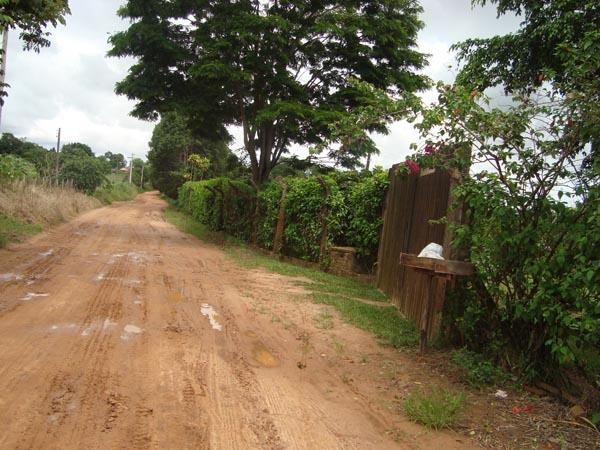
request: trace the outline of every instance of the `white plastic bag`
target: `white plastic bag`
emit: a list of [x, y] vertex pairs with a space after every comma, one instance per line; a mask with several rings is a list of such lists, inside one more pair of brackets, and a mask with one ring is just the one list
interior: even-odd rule
[[444, 259], [442, 255], [443, 250], [442, 246], [436, 243], [430, 243], [424, 247], [422, 251], [418, 255], [418, 257], [425, 257], [439, 259], [443, 260]]

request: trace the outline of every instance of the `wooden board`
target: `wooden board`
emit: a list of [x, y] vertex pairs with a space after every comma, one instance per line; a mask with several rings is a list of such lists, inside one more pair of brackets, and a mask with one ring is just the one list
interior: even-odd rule
[[412, 254], [400, 253], [400, 264], [405, 266], [430, 272], [433, 274], [448, 275], [454, 275], [467, 276], [473, 274], [473, 265], [467, 262], [451, 260], [442, 260], [433, 258], [421, 257]]

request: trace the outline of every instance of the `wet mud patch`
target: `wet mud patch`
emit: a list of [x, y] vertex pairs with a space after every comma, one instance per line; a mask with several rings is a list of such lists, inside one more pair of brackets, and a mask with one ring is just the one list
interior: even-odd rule
[[252, 354], [253, 359], [264, 367], [269, 368], [274, 368], [280, 366], [280, 361], [261, 341], [256, 341], [253, 343]]
[[222, 331], [222, 326], [216, 319], [219, 314], [215, 310], [213, 306], [207, 303], [203, 303], [201, 306], [201, 314], [207, 317], [212, 328], [219, 331]]

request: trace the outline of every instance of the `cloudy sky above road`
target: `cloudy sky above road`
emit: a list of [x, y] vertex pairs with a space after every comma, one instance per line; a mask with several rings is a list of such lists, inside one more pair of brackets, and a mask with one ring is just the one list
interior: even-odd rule
[[[57, 130], [61, 127], [62, 143], [75, 142], [87, 143], [97, 155], [108, 151], [145, 158], [154, 123], [137, 120], [128, 115], [134, 104], [125, 98], [114, 94], [115, 83], [125, 77], [132, 60], [105, 57], [108, 48], [107, 39], [110, 34], [126, 28], [128, 23], [116, 17], [116, 10], [125, 0], [70, 0], [72, 15], [67, 17], [67, 25], [52, 31], [52, 45], [39, 53], [23, 52], [15, 31], [9, 35], [6, 82], [11, 85], [2, 113], [1, 130], [48, 148], [55, 147]], [[448, 67], [455, 65], [448, 48], [451, 44], [469, 37], [486, 37], [515, 30], [519, 22], [517, 18], [497, 18], [493, 7], [471, 9], [470, 0], [422, 0], [424, 28], [419, 35], [420, 50], [431, 55], [429, 67], [424, 72], [434, 80], [452, 81], [456, 72]], [[409, 143], [418, 141], [418, 136], [407, 123], [393, 124], [390, 135], [374, 137], [382, 153], [373, 162], [386, 167], [403, 160], [409, 152]]]

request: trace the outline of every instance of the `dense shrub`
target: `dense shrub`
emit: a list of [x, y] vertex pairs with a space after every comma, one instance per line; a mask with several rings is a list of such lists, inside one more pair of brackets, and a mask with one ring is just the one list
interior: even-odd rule
[[320, 242], [322, 226], [322, 217], [327, 217], [327, 226], [329, 235], [334, 236], [339, 233], [343, 226], [344, 211], [345, 207], [342, 194], [332, 178], [328, 177], [311, 177], [307, 178], [291, 178], [287, 180], [289, 187], [286, 203], [286, 223], [284, 233], [283, 252], [288, 255], [312, 261], [319, 261], [320, 253]]
[[200, 222], [206, 225], [213, 231], [223, 231], [233, 236], [246, 240], [250, 239], [256, 196], [255, 191], [249, 184], [224, 178], [218, 178], [209, 180], [194, 182], [186, 182], [179, 190], [178, 205], [185, 211], [189, 213]]
[[364, 176], [356, 183], [351, 188], [348, 199], [347, 207], [349, 211], [349, 221], [346, 235], [348, 244], [356, 248], [359, 260], [367, 269], [371, 269], [377, 260], [378, 247], [383, 223], [383, 213], [389, 180], [387, 171], [380, 169], [368, 176]]
[[20, 180], [31, 180], [37, 177], [37, 172], [35, 166], [29, 162], [17, 156], [10, 154], [0, 154], [0, 182], [6, 182]]
[[287, 182], [284, 180], [280, 181], [266, 183], [258, 194], [258, 201], [257, 236], [257, 244], [262, 247], [271, 250], [273, 249], [275, 231], [277, 224], [280, 205], [283, 189], [282, 184]]
[[101, 161], [94, 157], [89, 156], [79, 157], [67, 158], [62, 165], [59, 176], [61, 182], [71, 183], [77, 189], [89, 195], [91, 195], [105, 180], [105, 168]]
[[[359, 174], [355, 172], [343, 172], [325, 176], [303, 176], [282, 178], [266, 183], [258, 194], [247, 184], [223, 178], [185, 183], [179, 190], [179, 206], [214, 231], [220, 230], [244, 239], [249, 239], [255, 212], [256, 244], [272, 251], [284, 185], [286, 190], [285, 203], [285, 222], [282, 250], [284, 254], [315, 262], [321, 260], [320, 248], [324, 217], [326, 221], [328, 245], [347, 245], [356, 246], [366, 268], [370, 268], [377, 257], [379, 237], [382, 225], [382, 213], [388, 181], [386, 172], [377, 169], [373, 174]], [[258, 202], [258, 209], [254, 209], [256, 198]]]
[[580, 161], [587, 153], [583, 131], [573, 119], [575, 112], [560, 94], [547, 93], [543, 102], [538, 103], [528, 98], [516, 100], [514, 105], [503, 110], [490, 108], [475, 101], [470, 90], [441, 88], [440, 104], [425, 113], [424, 128], [438, 130], [429, 136], [431, 140], [418, 160], [421, 165], [429, 159], [441, 164], [450, 156], [448, 163], [460, 168], [466, 160], [458, 149], [468, 149], [468, 158], [475, 162], [484, 162], [484, 170], [466, 179], [454, 192], [455, 197], [465, 204], [468, 221], [455, 229], [455, 243], [468, 251], [476, 272], [457, 297], [447, 304], [446, 319], [452, 334], [470, 349], [483, 353], [526, 379], [542, 377], [561, 383], [561, 376], [576, 369], [586, 373], [591, 386], [599, 386], [600, 338], [600, 193], [597, 186], [600, 171], [597, 166], [583, 167]]

